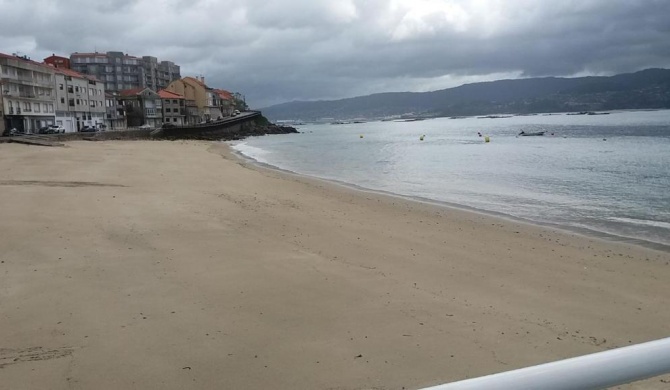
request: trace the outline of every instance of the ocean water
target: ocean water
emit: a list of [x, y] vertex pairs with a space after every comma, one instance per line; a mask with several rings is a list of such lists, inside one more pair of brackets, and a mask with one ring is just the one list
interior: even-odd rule
[[[609, 115], [539, 115], [492, 119], [476, 118], [449, 119], [443, 118], [411, 122], [371, 122], [359, 124], [322, 124], [299, 126], [299, 135], [279, 135], [251, 138], [233, 145], [237, 151], [257, 161], [301, 174], [342, 182], [370, 189], [467, 207], [530, 221], [652, 244], [670, 245], [670, 110], [659, 111], [613, 112]], [[518, 137], [519, 132], [547, 131], [544, 137]], [[487, 144], [477, 132], [491, 138]]]

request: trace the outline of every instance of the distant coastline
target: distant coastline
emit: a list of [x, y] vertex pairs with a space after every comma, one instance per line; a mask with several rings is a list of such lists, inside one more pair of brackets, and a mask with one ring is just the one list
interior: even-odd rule
[[330, 101], [300, 101], [285, 103], [263, 108], [264, 114], [273, 120], [319, 121], [327, 117], [331, 121], [352, 121], [358, 119], [367, 120], [406, 116], [427, 118], [461, 116], [510, 115], [569, 112], [597, 112], [622, 110], [670, 109], [670, 69], [647, 69], [638, 72], [605, 77], [558, 78], [554, 77], [505, 80], [468, 84], [453, 88], [423, 93], [402, 92], [384, 93]]

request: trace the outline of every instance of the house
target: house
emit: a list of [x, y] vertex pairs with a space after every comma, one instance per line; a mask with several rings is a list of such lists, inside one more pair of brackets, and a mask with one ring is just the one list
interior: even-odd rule
[[199, 123], [203, 120], [197, 102], [197, 87], [199, 90], [199, 84], [189, 83], [183, 81], [183, 79], [172, 81], [165, 90], [183, 96], [185, 100], [185, 124], [191, 125]]
[[[171, 82], [165, 90], [183, 95], [186, 100], [187, 112], [189, 107], [189, 99], [196, 104], [198, 119], [195, 123], [216, 119], [222, 115], [220, 108], [215, 104], [219, 96], [214, 93], [212, 88], [207, 87], [203, 78], [185, 77]], [[189, 111], [186, 116], [190, 116]]]
[[162, 103], [161, 98], [158, 93], [148, 88], [137, 88], [135, 89], [123, 90], [119, 92], [118, 99], [123, 103], [126, 113], [127, 123], [128, 127], [137, 127], [146, 125], [153, 127], [159, 127], [163, 124], [162, 113]]
[[163, 117], [163, 123], [169, 123], [176, 126], [181, 126], [185, 124], [186, 110], [184, 96], [165, 90], [160, 90], [158, 93], [162, 101]]
[[218, 96], [219, 107], [224, 117], [231, 116], [234, 110], [235, 110], [233, 94], [228, 91], [220, 89], [214, 89], [214, 91]]
[[92, 76], [84, 75], [67, 68], [55, 68], [56, 113], [55, 120], [57, 125], [61, 125], [68, 132], [76, 132], [85, 127], [101, 128], [105, 126], [106, 109], [104, 84], [100, 82]]
[[26, 133], [38, 133], [39, 129], [55, 122], [55, 113], [54, 68], [32, 61], [28, 58], [15, 55], [0, 54], [0, 135], [12, 129]]
[[114, 130], [125, 129], [127, 125], [125, 109], [122, 102], [116, 94], [110, 93], [109, 92], [105, 94], [105, 102], [106, 114], [105, 123], [106, 127], [110, 130]]

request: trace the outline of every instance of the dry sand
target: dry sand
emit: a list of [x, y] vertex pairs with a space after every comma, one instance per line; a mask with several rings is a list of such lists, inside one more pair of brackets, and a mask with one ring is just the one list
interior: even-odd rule
[[[231, 156], [227, 146], [200, 142], [70, 142], [66, 148], [46, 148], [9, 144], [0, 145], [0, 389], [262, 389], [412, 389], [522, 367], [670, 336], [670, 254], [468, 212], [360, 191], [254, 166]], [[625, 388], [668, 389], [670, 377], [660, 377]]]

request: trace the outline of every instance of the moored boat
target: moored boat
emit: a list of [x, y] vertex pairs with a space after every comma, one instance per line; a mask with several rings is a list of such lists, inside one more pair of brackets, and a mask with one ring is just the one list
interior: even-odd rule
[[522, 131], [517, 135], [522, 136], [543, 136], [545, 133], [545, 131], [535, 132], [527, 133], [524, 131]]

